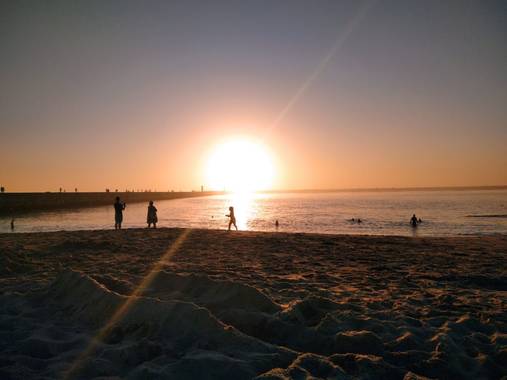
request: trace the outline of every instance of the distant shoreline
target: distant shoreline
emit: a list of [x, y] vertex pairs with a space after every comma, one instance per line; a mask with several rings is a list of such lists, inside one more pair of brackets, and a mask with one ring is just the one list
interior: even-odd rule
[[[287, 189], [257, 190], [256, 193], [321, 193], [344, 192], [388, 192], [411, 191], [459, 191], [482, 190], [507, 190], [507, 185], [490, 185], [486, 186], [446, 186], [440, 187], [436, 186], [420, 187], [389, 187], [367, 188], [355, 188], [301, 189]], [[136, 192], [109, 192], [99, 191], [77, 192], [77, 194], [164, 194], [186, 194], [190, 193], [199, 194], [205, 193], [209, 195], [218, 195], [230, 193], [229, 191], [207, 191], [203, 192], [195, 191], [180, 191], [176, 192], [172, 191], [162, 192], [146, 192], [142, 191]], [[75, 192], [41, 191], [25, 192], [27, 191], [10, 192], [0, 193], [0, 197], [5, 195], [12, 194], [38, 195], [43, 194], [76, 194]]]
[[302, 189], [280, 190], [270, 190], [260, 191], [257, 193], [328, 193], [351, 192], [395, 192], [418, 191], [468, 191], [481, 190], [485, 191], [500, 190], [507, 190], [507, 185], [499, 185], [495, 186], [468, 186], [446, 187], [422, 187], [378, 188], [354, 188], [332, 189]]
[[117, 195], [128, 204], [146, 202], [150, 200], [154, 201], [208, 196], [224, 194], [221, 192], [215, 192], [208, 191], [204, 192], [81, 192], [27, 193], [0, 193], [0, 216], [14, 216], [36, 212], [76, 209], [112, 205]]

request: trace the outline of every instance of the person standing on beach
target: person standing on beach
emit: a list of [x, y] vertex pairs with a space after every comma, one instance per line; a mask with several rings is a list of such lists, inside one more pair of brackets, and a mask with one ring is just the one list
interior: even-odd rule
[[158, 221], [157, 214], [157, 210], [155, 206], [153, 201], [150, 201], [149, 204], [147, 214], [147, 219], [148, 227], [149, 229], [152, 223], [154, 228], [156, 229], [156, 224]]
[[230, 218], [228, 227], [228, 231], [232, 230], [231, 229], [231, 225], [234, 225], [235, 229], [238, 230], [236, 223], [236, 220], [234, 212], [234, 208], [232, 207], [233, 206], [229, 207], [229, 214], [225, 216]]
[[115, 229], [121, 229], [121, 225], [123, 220], [123, 210], [125, 210], [126, 206], [125, 202], [121, 202], [119, 196], [117, 196], [114, 204], [115, 214]]

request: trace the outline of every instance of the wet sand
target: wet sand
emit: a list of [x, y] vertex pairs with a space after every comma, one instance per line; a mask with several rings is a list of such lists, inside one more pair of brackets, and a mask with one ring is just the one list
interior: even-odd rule
[[380, 237], [168, 229], [133, 229], [118, 231], [88, 231], [0, 235], [0, 379], [89, 378], [247, 379], [251, 378], [274, 379], [330, 378], [335, 379], [497, 379], [507, 376], [507, 236], [443, 238]]

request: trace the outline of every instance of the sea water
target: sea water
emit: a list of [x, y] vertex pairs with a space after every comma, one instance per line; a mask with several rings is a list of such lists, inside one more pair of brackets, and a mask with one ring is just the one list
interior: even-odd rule
[[[349, 234], [442, 236], [507, 234], [507, 190], [479, 190], [474, 191], [382, 191], [358, 192], [233, 194], [195, 198], [160, 201], [154, 203], [158, 210], [158, 226], [217, 229], [225, 229], [228, 225], [228, 206], [234, 206], [239, 230]], [[31, 232], [114, 228], [113, 193], [110, 206], [53, 212], [46, 212], [16, 217], [14, 232]], [[146, 227], [147, 203], [128, 204], [124, 213], [123, 228]], [[11, 232], [10, 218], [2, 217], [0, 221], [0, 232]], [[413, 213], [423, 221], [417, 228], [411, 228], [409, 221]], [[279, 223], [278, 229], [274, 224], [277, 219]], [[359, 218], [361, 223], [353, 222]]]

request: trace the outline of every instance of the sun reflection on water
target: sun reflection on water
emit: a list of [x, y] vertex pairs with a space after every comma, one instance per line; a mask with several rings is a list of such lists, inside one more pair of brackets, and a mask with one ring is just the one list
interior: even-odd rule
[[265, 195], [252, 192], [237, 192], [228, 194], [224, 199], [224, 210], [228, 210], [229, 205], [230, 206], [234, 207], [236, 219], [237, 226], [239, 230], [246, 230], [250, 229], [252, 220], [254, 220], [259, 212], [258, 207], [256, 200], [265, 196]]

